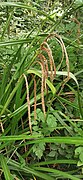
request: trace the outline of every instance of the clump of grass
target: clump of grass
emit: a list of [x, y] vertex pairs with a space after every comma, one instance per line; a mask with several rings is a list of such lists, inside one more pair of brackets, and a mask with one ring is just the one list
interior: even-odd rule
[[[83, 177], [81, 171], [81, 165], [83, 165], [83, 160], [79, 158], [82, 157], [82, 151], [81, 151], [83, 144], [82, 135], [83, 137], [82, 128], [82, 119], [83, 115], [80, 95], [81, 93], [77, 79], [74, 74], [70, 72], [69, 57], [68, 59], [67, 49], [63, 41], [62, 36], [57, 33], [50, 33], [49, 31], [50, 26], [53, 25], [53, 30], [55, 26], [55, 20], [50, 17], [52, 16], [45, 12], [46, 11], [41, 11], [40, 6], [33, 7], [33, 4], [28, 6], [23, 3], [1, 2], [1, 6], [6, 6], [7, 15], [7, 21], [2, 30], [0, 46], [0, 118], [0, 125], [1, 129], [0, 132], [0, 165], [1, 179], [34, 179], [39, 178], [52, 180], [55, 179], [67, 179], [78, 180]], [[22, 39], [15, 39], [16, 34], [10, 40], [11, 30], [11, 21], [13, 20], [14, 14], [19, 7], [21, 12], [23, 8], [23, 14], [25, 9], [34, 16], [34, 12], [45, 16], [44, 22], [40, 21], [40, 23], [36, 29], [35, 34], [34, 32], [35, 27], [30, 31], [26, 37], [22, 36]], [[60, 54], [60, 50], [62, 50], [62, 54], [60, 57], [61, 61], [56, 63], [56, 52]], [[42, 33], [42, 29], [46, 24], [48, 19], [49, 27], [46, 28], [44, 33]], [[62, 18], [57, 20], [57, 27], [66, 14], [65, 11]], [[68, 45], [72, 44], [76, 47], [78, 45], [72, 42]], [[51, 46], [52, 41], [56, 50], [56, 51]], [[76, 153], [79, 149], [78, 156]], [[12, 13], [8, 14], [10, 10]], [[69, 43], [68, 39], [66, 43]], [[78, 73], [82, 73], [80, 70]], [[76, 145], [78, 149], [76, 151]], [[65, 41], [65, 36], [63, 38]], [[66, 168], [63, 166], [66, 165]], [[79, 163], [79, 167], [77, 166]]]

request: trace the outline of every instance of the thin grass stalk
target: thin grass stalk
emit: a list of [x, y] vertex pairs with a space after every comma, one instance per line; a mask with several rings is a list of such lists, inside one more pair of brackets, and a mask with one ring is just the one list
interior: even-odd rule
[[36, 80], [34, 76], [34, 119], [35, 121], [37, 117], [36, 110], [37, 103], [36, 102]]
[[0, 124], [2, 133], [4, 133], [4, 129], [3, 124], [1, 121]]
[[26, 84], [27, 97], [27, 102], [28, 110], [28, 114], [29, 126], [31, 134], [32, 134], [32, 129], [31, 122], [30, 109], [30, 105], [29, 92], [29, 88], [27, 78], [25, 74], [23, 74]]
[[[14, 12], [13, 10], [9, 16], [9, 12], [7, 13], [8, 15], [7, 14], [8, 18], [6, 22], [6, 25], [4, 26], [3, 31], [1, 37], [1, 41], [2, 41], [6, 31], [6, 29], [8, 33], [8, 37], [9, 39], [10, 31], [10, 21]], [[7, 8], [8, 8], [8, 7], [7, 6]]]
[[[24, 131], [24, 124], [22, 119], [21, 120], [22, 128]], [[25, 145], [24, 148], [25, 154], [27, 151], [27, 145]], [[24, 144], [26, 142], [24, 139]], [[26, 163], [27, 161], [27, 156], [26, 158]], [[17, 150], [16, 149], [16, 151], [17, 151]]]
[[[7, 20], [8, 22], [9, 16], [9, 7], [7, 5], [6, 8]], [[9, 38], [10, 30], [10, 26], [9, 24], [7, 28], [8, 36]], [[6, 2], [8, 1], [6, 0], [5, 0]]]

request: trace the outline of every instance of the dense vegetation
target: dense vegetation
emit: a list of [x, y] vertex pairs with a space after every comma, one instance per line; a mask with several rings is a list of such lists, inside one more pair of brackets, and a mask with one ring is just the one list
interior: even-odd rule
[[83, 33], [83, 0], [47, 0], [16, 0], [12, 1], [2, 0], [0, 2], [0, 179], [3, 180], [31, 180], [44, 179], [48, 180], [61, 179], [67, 179], [78, 180], [83, 179], [83, 104]]

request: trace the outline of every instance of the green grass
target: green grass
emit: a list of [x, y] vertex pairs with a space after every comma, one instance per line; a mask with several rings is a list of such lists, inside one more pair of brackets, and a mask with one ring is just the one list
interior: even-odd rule
[[[76, 29], [79, 30], [77, 24], [73, 24], [75, 27], [75, 31], [71, 32], [70, 37], [68, 37], [68, 29], [72, 27], [72, 23], [76, 23], [74, 22], [70, 21], [71, 16], [68, 17], [69, 9], [73, 17], [73, 10], [75, 14], [77, 9], [81, 12], [82, 5], [79, 5], [72, 2], [68, 8], [63, 7], [64, 11], [63, 16], [53, 19], [51, 13], [55, 6], [58, 7], [58, 4], [47, 4], [47, 11], [41, 0], [39, 3], [29, 2], [28, 6], [25, 1], [20, 2], [0, 2], [0, 11], [4, 14], [0, 16], [0, 20], [2, 23], [0, 26], [1, 30], [0, 43], [0, 178], [8, 180], [13, 179], [23, 180], [24, 179], [34, 180], [39, 179], [47, 179], [51, 180], [56, 179], [66, 179], [79, 180], [83, 178], [82, 172], [83, 160], [83, 154], [82, 150], [83, 146], [83, 102], [82, 98], [83, 98], [82, 77], [83, 72], [82, 67], [82, 59], [81, 61], [82, 53], [82, 34], [78, 37]], [[77, 18], [81, 18], [81, 13]], [[56, 28], [57, 34], [54, 30], [56, 25]], [[44, 20], [40, 19], [43, 15]], [[18, 27], [21, 22], [20, 29]], [[29, 25], [26, 25], [27, 20]], [[27, 15], [29, 19], [26, 19]], [[67, 23], [65, 19], [65, 18], [67, 18]], [[80, 66], [77, 66], [79, 62]]]

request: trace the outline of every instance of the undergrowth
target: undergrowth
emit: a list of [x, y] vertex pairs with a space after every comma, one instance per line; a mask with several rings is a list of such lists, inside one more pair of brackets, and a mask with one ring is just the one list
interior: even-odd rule
[[[3, 179], [9, 180], [13, 179], [20, 180], [28, 179], [29, 180], [44, 179], [48, 180], [59, 179], [67, 179], [78, 180], [83, 179], [83, 124], [83, 89], [82, 84], [83, 82], [82, 77], [83, 73], [82, 64], [83, 66], [82, 57], [82, 48], [83, 50], [82, 39], [83, 39], [81, 30], [83, 28], [81, 24], [82, 20], [78, 18], [81, 17], [83, 4], [81, 1], [72, 1], [71, 4], [62, 4], [58, 1], [53, 3], [52, 1], [46, 2], [47, 1], [34, 2], [32, 1], [26, 2], [27, 1], [17, 2], [1, 2], [0, 5], [1, 14], [0, 21], [2, 22], [1, 26], [0, 45], [0, 179], [5, 180]], [[56, 5], [57, 12], [53, 13]], [[59, 17], [59, 10], [62, 15], [63, 16]], [[59, 4], [61, 9], [58, 9]], [[75, 14], [74, 17], [73, 10]]]

